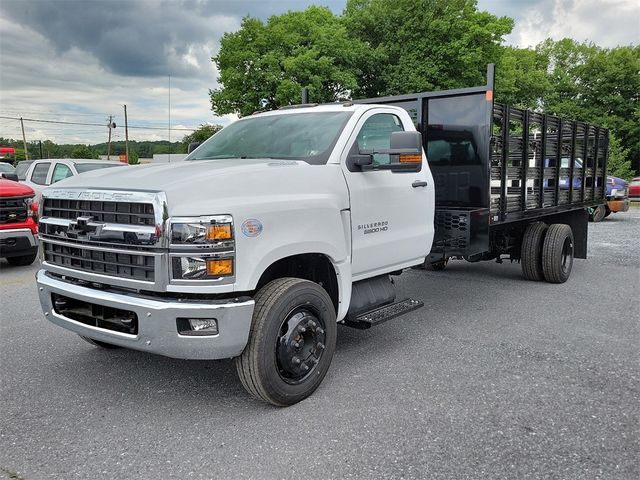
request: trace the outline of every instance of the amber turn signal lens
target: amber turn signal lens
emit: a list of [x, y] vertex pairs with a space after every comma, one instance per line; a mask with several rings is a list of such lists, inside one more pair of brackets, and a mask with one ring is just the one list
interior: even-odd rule
[[207, 274], [210, 276], [218, 276], [233, 275], [233, 259], [215, 259], [213, 260], [207, 260]]
[[400, 163], [421, 163], [422, 161], [422, 156], [423, 155], [419, 154], [414, 155], [404, 154], [405, 155], [400, 155], [399, 158]]
[[227, 223], [222, 224], [214, 224], [209, 227], [207, 233], [207, 240], [211, 241], [212, 240], [216, 241], [223, 240], [227, 240], [232, 238], [231, 225]]

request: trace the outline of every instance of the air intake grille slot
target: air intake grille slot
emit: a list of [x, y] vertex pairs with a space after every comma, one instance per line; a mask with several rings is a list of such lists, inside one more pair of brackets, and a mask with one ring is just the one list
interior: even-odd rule
[[145, 255], [105, 251], [44, 242], [44, 257], [46, 261], [54, 265], [81, 270], [89, 272], [119, 277], [152, 282], [155, 280], [154, 269], [154, 257]]
[[154, 209], [152, 204], [146, 203], [123, 202], [58, 199], [45, 198], [43, 208], [43, 216], [57, 218], [74, 220], [83, 216], [89, 216], [98, 222], [132, 225], [145, 225], [149, 226], [155, 224]]

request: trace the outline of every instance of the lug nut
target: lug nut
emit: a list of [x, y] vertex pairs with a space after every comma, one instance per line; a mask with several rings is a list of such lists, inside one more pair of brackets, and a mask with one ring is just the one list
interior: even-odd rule
[[306, 328], [304, 327], [300, 327], [299, 330], [300, 333], [304, 333], [306, 332]]
[[309, 366], [306, 364], [305, 363], [302, 367], [304, 371], [308, 371], [309, 370]]
[[322, 350], [324, 350], [326, 348], [324, 344], [322, 343], [318, 343], [317, 345], [317, 349]]
[[296, 356], [294, 357], [293, 357], [292, 361], [295, 365], [299, 365], [301, 362], [301, 360]]

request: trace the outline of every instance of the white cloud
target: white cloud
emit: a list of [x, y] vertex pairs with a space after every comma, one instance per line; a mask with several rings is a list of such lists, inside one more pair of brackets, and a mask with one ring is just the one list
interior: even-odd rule
[[614, 47], [622, 45], [637, 44], [640, 39], [640, 3], [636, 0], [544, 0], [532, 4], [523, 10], [522, 16], [517, 22], [513, 33], [507, 38], [508, 42], [523, 47], [535, 46], [546, 38], [557, 40], [564, 38], [572, 38], [580, 42], [593, 42], [600, 46], [607, 47]]

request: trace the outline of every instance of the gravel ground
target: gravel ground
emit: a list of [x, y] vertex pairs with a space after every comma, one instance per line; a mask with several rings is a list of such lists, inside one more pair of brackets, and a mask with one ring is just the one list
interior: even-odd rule
[[338, 345], [332, 368], [318, 391], [303, 403], [284, 409], [270, 407], [248, 397], [238, 382], [232, 362], [181, 361], [124, 350], [106, 351], [91, 347], [76, 336], [45, 321], [37, 300], [33, 277], [38, 266], [13, 268], [0, 263], [0, 478], [23, 479], [205, 478], [314, 479], [380, 478], [487, 479], [640, 479], [640, 384], [639, 379], [640, 209], [636, 207], [590, 226], [589, 260], [576, 260], [571, 279], [563, 286], [523, 281], [518, 264], [452, 262], [445, 272], [408, 271], [397, 280], [400, 293], [425, 301], [426, 307], [365, 332], [339, 327]]

